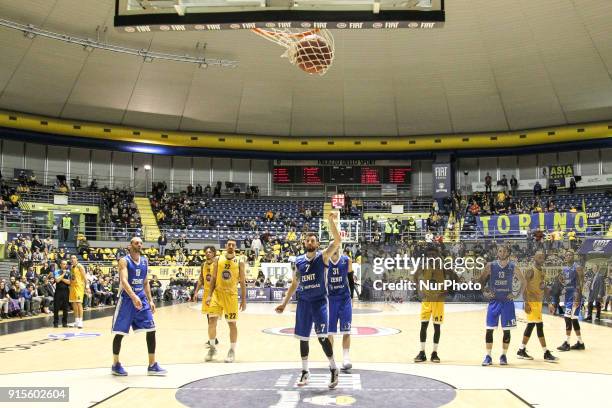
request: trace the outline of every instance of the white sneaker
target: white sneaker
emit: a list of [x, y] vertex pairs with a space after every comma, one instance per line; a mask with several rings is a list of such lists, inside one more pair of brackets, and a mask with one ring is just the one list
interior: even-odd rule
[[299, 381], [297, 382], [297, 386], [300, 387], [302, 387], [308, 384], [309, 376], [309, 371], [305, 370], [303, 370], [300, 377]]
[[347, 360], [343, 362], [342, 370], [345, 371], [352, 369], [352, 363], [348, 360]]
[[235, 358], [235, 354], [234, 350], [230, 349], [226, 358], [225, 357], [225, 362], [228, 363], [233, 363]]
[[83, 327], [83, 322], [79, 321], [76, 327], [80, 329], [84, 328]]
[[207, 354], [205, 358], [205, 361], [208, 362], [212, 361], [215, 356], [217, 353], [216, 347], [210, 347]]

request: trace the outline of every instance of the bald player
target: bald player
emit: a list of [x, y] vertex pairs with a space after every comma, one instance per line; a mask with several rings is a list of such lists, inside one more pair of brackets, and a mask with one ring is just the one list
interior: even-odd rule
[[155, 356], [156, 340], [155, 333], [156, 329], [153, 317], [155, 310], [155, 305], [152, 300], [151, 292], [147, 274], [148, 270], [148, 259], [141, 254], [143, 243], [140, 237], [133, 237], [130, 242], [128, 248], [128, 255], [122, 258], [118, 262], [120, 285], [118, 300], [112, 322], [112, 333], [116, 335], [113, 340], [113, 364], [111, 370], [112, 374], [118, 376], [124, 376], [128, 374], [119, 361], [119, 357], [123, 336], [128, 335], [131, 327], [134, 332], [146, 332], [146, 339], [149, 361], [147, 375], [163, 376], [168, 373], [156, 361]]

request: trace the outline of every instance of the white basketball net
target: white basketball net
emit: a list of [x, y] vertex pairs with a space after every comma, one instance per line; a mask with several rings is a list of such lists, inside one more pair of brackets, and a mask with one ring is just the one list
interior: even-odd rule
[[316, 67], [316, 72], [307, 72], [312, 75], [324, 75], [331, 66], [335, 55], [334, 40], [330, 31], [326, 29], [316, 29], [305, 31], [300, 31], [299, 29], [279, 28], [266, 29], [256, 28], [251, 30], [258, 35], [268, 40], [276, 43], [286, 48], [286, 52], [280, 56], [289, 59], [290, 63], [296, 66], [304, 65], [308, 67]]

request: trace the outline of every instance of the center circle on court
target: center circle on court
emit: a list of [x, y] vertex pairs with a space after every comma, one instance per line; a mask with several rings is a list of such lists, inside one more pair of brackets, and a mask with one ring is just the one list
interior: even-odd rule
[[327, 386], [330, 378], [329, 370], [319, 369], [311, 370], [309, 383], [304, 387], [296, 387], [300, 374], [300, 369], [278, 369], [229, 374], [202, 379], [185, 385], [178, 389], [175, 396], [178, 401], [188, 407], [200, 407], [221, 406], [229, 408], [242, 408], [246, 406], [254, 408], [277, 406], [287, 408], [298, 407], [331, 406], [370, 407], [380, 405], [383, 400], [385, 405], [392, 407], [404, 407], [437, 408], [449, 403], [455, 398], [456, 390], [448, 384], [430, 378], [406, 374], [369, 370], [353, 370], [349, 373], [340, 373], [338, 386], [333, 390], [329, 390]]
[[[384, 327], [356, 326], [352, 326], [350, 334], [355, 337], [371, 337], [395, 335], [401, 332], [399, 329]], [[262, 331], [267, 334], [286, 336], [294, 336], [294, 327], [279, 327], [275, 328], [267, 328]], [[311, 333], [310, 337], [316, 338], [317, 336], [313, 329]]]

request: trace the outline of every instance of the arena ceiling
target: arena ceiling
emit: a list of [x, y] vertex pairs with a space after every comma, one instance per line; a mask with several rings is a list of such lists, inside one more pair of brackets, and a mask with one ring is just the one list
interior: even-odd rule
[[356, 31], [335, 31], [336, 61], [325, 77], [309, 77], [279, 57], [283, 49], [246, 31], [121, 33], [113, 28], [114, 0], [7, 0], [0, 2], [0, 18], [80, 37], [96, 38], [97, 30], [108, 43], [177, 54], [200, 55], [195, 45], [206, 43], [206, 56], [240, 61], [238, 68], [200, 68], [194, 64], [158, 61], [144, 62], [142, 58], [99, 50], [87, 52], [81, 47], [41, 37], [26, 38], [21, 32], [0, 27], [0, 108], [60, 118], [83, 120], [155, 129], [294, 136], [380, 136], [442, 134], [516, 130], [612, 119], [612, 0], [447, 0], [445, 28], [432, 30]]

